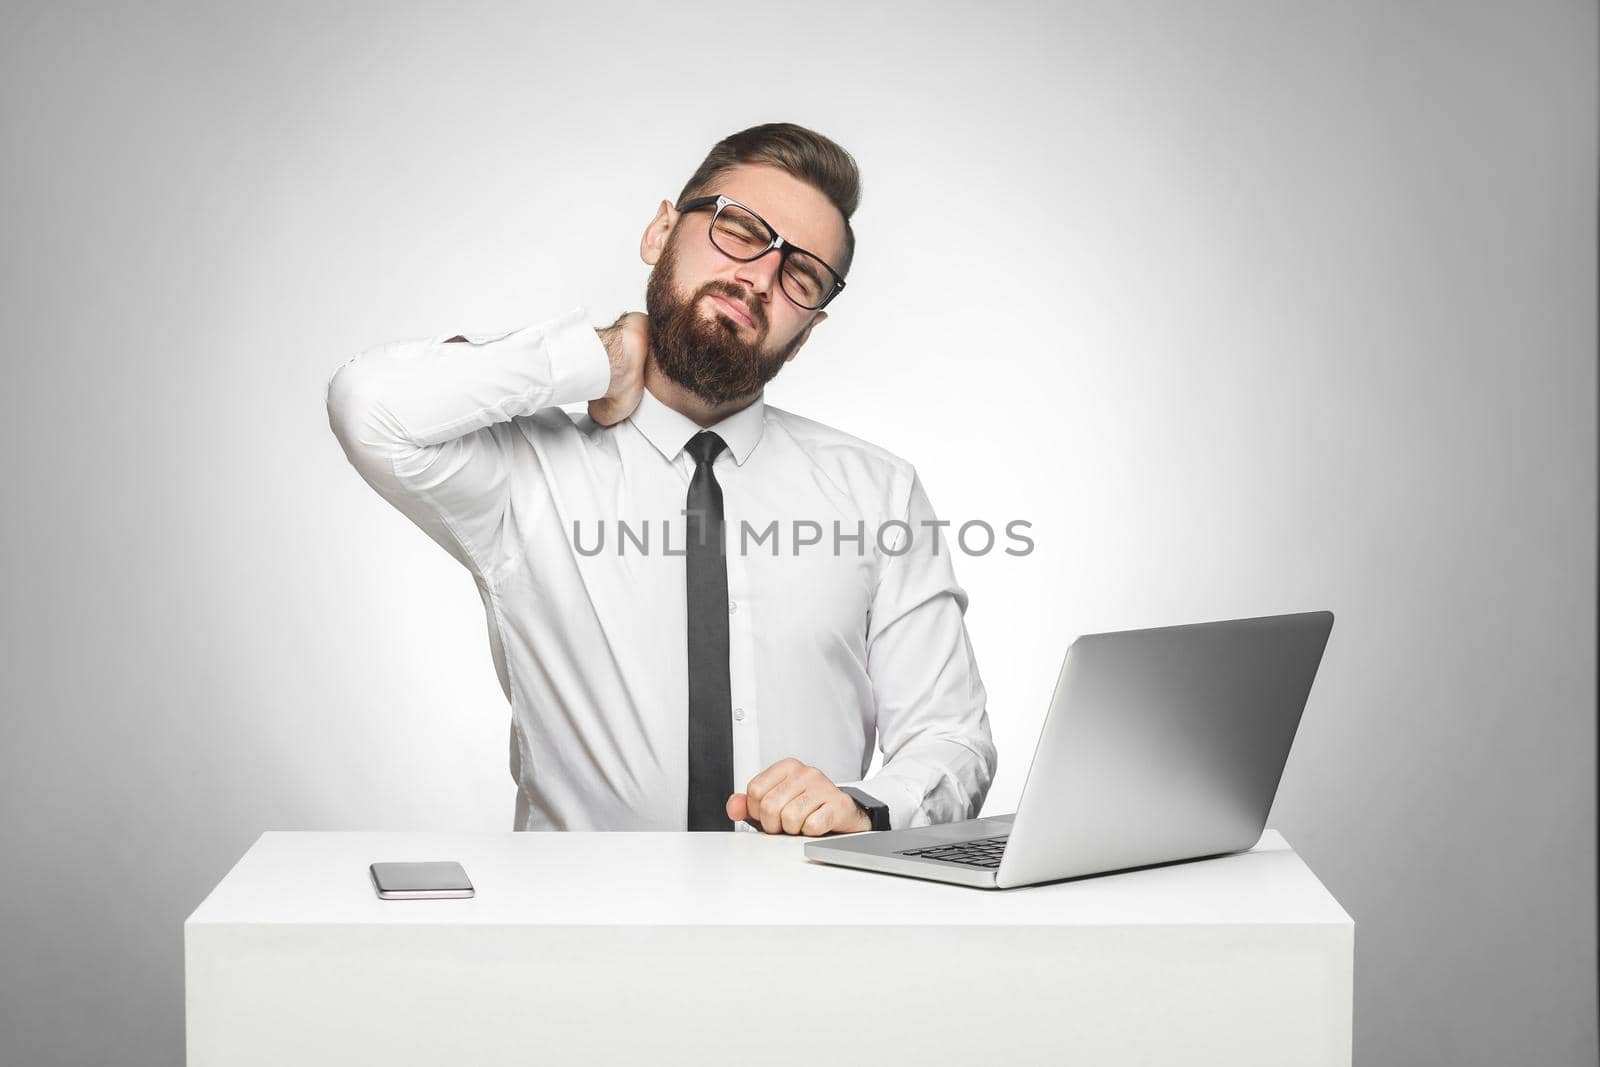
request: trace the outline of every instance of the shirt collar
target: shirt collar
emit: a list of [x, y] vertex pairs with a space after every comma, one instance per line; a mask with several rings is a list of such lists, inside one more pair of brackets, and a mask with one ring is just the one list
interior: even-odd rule
[[742, 466], [761, 438], [764, 426], [764, 398], [760, 394], [751, 404], [704, 429], [688, 417], [660, 402], [647, 387], [629, 420], [669, 462], [673, 461], [692, 437], [703, 429], [714, 431], [722, 438], [736, 463]]

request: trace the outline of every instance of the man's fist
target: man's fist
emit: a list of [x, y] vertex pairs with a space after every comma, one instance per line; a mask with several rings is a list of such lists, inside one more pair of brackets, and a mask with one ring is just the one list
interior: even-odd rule
[[597, 424], [607, 426], [620, 422], [632, 414], [642, 397], [645, 365], [649, 349], [648, 316], [638, 312], [628, 312], [619, 317], [611, 326], [596, 329], [611, 362], [611, 382], [605, 396], [589, 401], [588, 412]]
[[869, 814], [859, 808], [852, 797], [842, 791], [820, 770], [792, 757], [777, 762], [751, 779], [745, 792], [731, 795], [725, 808], [731, 820], [749, 822], [767, 833], [818, 836], [834, 832], [860, 832], [872, 829]]

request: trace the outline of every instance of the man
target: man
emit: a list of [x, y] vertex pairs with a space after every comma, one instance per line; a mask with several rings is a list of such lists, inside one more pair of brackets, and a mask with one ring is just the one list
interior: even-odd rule
[[[328, 382], [330, 425], [361, 477], [471, 571], [486, 609], [493, 660], [511, 709], [517, 829], [757, 830], [812, 836], [960, 820], [978, 815], [996, 766], [983, 688], [962, 619], [967, 600], [914, 467], [879, 447], [764, 403], [764, 387], [822, 322], [852, 263], [859, 178], [854, 160], [830, 139], [793, 124], [764, 124], [730, 136], [714, 147], [673, 205], [663, 201], [642, 237], [648, 308], [596, 330], [583, 308], [503, 336], [459, 336], [377, 346], [347, 361]], [[864, 781], [876, 736], [885, 758], [879, 773]], [[585, 401], [588, 415], [570, 416], [560, 405]]]

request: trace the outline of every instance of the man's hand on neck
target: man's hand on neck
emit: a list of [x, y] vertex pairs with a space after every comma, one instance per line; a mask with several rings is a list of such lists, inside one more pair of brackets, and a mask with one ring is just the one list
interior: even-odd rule
[[588, 412], [598, 425], [610, 426], [622, 421], [632, 414], [642, 396], [645, 364], [649, 349], [648, 320], [643, 313], [629, 312], [619, 317], [610, 327], [595, 328], [610, 361], [611, 381], [605, 396], [589, 401]]

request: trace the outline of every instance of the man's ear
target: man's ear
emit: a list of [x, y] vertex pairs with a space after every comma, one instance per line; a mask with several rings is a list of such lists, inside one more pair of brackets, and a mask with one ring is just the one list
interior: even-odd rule
[[640, 251], [641, 259], [648, 265], [655, 265], [661, 257], [668, 239], [680, 215], [669, 201], [663, 200], [655, 216], [647, 226], [641, 240]]
[[826, 319], [828, 314], [824, 311], [819, 311], [803, 330], [795, 347], [786, 358], [785, 362], [791, 361], [804, 345], [814, 327]]

